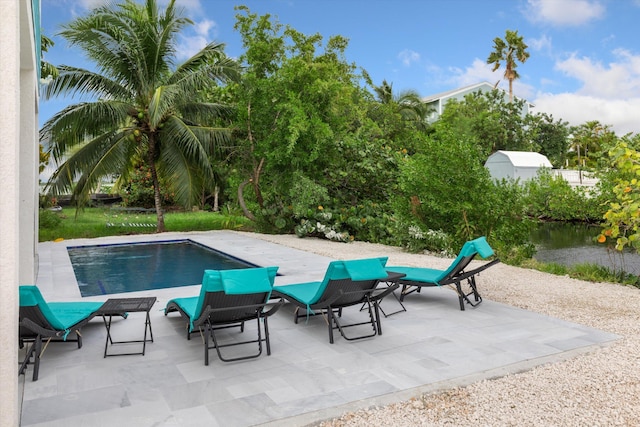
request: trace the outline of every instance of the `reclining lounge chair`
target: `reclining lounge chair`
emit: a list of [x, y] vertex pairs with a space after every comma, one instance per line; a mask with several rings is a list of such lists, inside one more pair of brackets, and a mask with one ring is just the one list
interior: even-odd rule
[[[400, 300], [404, 301], [405, 296], [416, 291], [419, 293], [422, 287], [427, 287], [448, 285], [454, 288], [458, 296], [461, 310], [465, 311], [465, 302], [474, 307], [481, 303], [482, 299], [478, 291], [475, 278], [480, 272], [500, 262], [496, 259], [473, 269], [468, 268], [472, 260], [478, 255], [483, 258], [487, 258], [495, 254], [483, 236], [465, 243], [457, 257], [446, 270], [442, 270], [426, 268], [389, 266], [386, 270], [406, 274], [398, 281], [402, 286]], [[465, 291], [462, 283], [466, 280], [468, 287]], [[469, 297], [473, 296], [473, 300]]]
[[[348, 340], [354, 340], [371, 337], [382, 333], [381, 329], [378, 302], [398, 288], [398, 284], [394, 283], [384, 290], [376, 289], [379, 282], [393, 282], [404, 274], [389, 274], [384, 267], [387, 262], [386, 258], [377, 258], [330, 262], [322, 282], [312, 282], [278, 286], [274, 287], [274, 295], [284, 298], [296, 306], [294, 313], [294, 322], [298, 323], [299, 317], [307, 317], [311, 314], [326, 314], [330, 343], [334, 343], [333, 330], [338, 329], [343, 337]], [[364, 304], [368, 309], [369, 321], [342, 325], [339, 320], [345, 307]], [[373, 332], [352, 337], [348, 337], [344, 332], [345, 328], [370, 324]]]
[[[19, 291], [20, 306], [19, 311], [19, 344], [22, 349], [27, 341], [32, 343], [27, 349], [25, 357], [19, 369], [19, 375], [24, 373], [33, 356], [33, 382], [38, 379], [40, 360], [43, 350], [43, 338], [47, 338], [45, 346], [52, 340], [77, 342], [78, 348], [82, 348], [82, 338], [79, 330], [92, 319], [103, 304], [102, 302], [55, 302], [47, 303], [36, 286], [20, 286]], [[70, 333], [76, 334], [74, 339], [68, 339]]]
[[[225, 362], [249, 359], [257, 357], [262, 353], [262, 341], [266, 344], [267, 355], [271, 354], [268, 325], [268, 317], [277, 311], [282, 304], [282, 301], [274, 303], [270, 310], [264, 311], [269, 302], [278, 267], [267, 267], [230, 270], [205, 270], [199, 297], [176, 298], [169, 301], [165, 308], [165, 315], [172, 312], [179, 312], [186, 321], [187, 336], [190, 340], [191, 333], [197, 330], [203, 331], [204, 337], [205, 352], [204, 357], [205, 365], [209, 365], [209, 349], [215, 348], [220, 359]], [[225, 344], [219, 343], [215, 330], [237, 327], [244, 333], [244, 322], [254, 319], [257, 321], [257, 339], [253, 339]], [[258, 352], [250, 355], [226, 358], [221, 354], [221, 348], [252, 343], [258, 343]], [[264, 324], [264, 339], [262, 335], [261, 320]], [[213, 346], [208, 345], [210, 336], [213, 341]]]

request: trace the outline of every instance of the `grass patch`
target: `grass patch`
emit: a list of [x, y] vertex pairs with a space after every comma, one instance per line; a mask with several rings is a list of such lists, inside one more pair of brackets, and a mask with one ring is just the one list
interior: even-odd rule
[[617, 272], [611, 269], [601, 265], [590, 263], [584, 263], [567, 266], [555, 263], [543, 263], [534, 259], [530, 259], [523, 262], [520, 266], [556, 275], [564, 275], [576, 279], [594, 282], [603, 282], [618, 283], [632, 286], [640, 288], [640, 277], [623, 272]]
[[[156, 225], [156, 217], [155, 213], [121, 211], [107, 207], [89, 208], [76, 212], [75, 208], [67, 207], [58, 212], [40, 210], [39, 242], [52, 241], [58, 239], [91, 238], [116, 235], [149, 234], [155, 233]], [[203, 211], [195, 212], [165, 212], [165, 226], [168, 231], [202, 231], [228, 229], [241, 230], [250, 230], [251, 224], [249, 220], [241, 216], [224, 215], [220, 213]]]

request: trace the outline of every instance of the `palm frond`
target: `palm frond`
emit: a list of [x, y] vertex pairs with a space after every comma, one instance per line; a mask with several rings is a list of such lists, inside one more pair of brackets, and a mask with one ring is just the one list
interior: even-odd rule
[[56, 160], [60, 160], [71, 148], [83, 143], [87, 140], [99, 137], [115, 129], [126, 127], [130, 119], [129, 114], [132, 108], [130, 104], [118, 101], [103, 101], [99, 102], [72, 104], [56, 114], [44, 124], [40, 132], [40, 141], [49, 147]]
[[95, 98], [118, 99], [132, 99], [133, 95], [131, 91], [126, 87], [115, 81], [95, 72], [83, 69], [64, 65], [58, 66], [59, 75], [55, 78], [43, 88], [43, 95], [44, 99], [49, 99], [56, 96], [67, 96], [88, 95]]
[[110, 132], [102, 135], [86, 143], [67, 158], [54, 173], [47, 184], [47, 189], [53, 194], [62, 194], [71, 191], [75, 199], [84, 200], [86, 195], [96, 187], [102, 177], [112, 174], [116, 174], [128, 168], [137, 149], [136, 145], [126, 132]]

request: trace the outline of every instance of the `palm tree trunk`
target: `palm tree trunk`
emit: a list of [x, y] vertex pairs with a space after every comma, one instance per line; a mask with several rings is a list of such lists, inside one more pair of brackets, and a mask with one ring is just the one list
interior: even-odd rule
[[154, 191], [154, 200], [157, 218], [156, 232], [159, 233], [166, 231], [164, 220], [164, 215], [160, 191], [160, 186], [155, 163], [155, 140], [152, 134], [149, 138], [149, 157], [148, 161], [151, 174]]
[[511, 103], [513, 100], [513, 78], [509, 78], [509, 102]]

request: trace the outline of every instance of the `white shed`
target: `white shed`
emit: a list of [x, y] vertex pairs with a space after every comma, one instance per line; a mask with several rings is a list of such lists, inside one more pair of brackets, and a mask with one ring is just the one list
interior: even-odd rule
[[542, 167], [552, 169], [552, 165], [546, 156], [539, 153], [531, 152], [509, 151], [497, 151], [489, 157], [485, 163], [485, 166], [489, 171], [492, 177], [497, 180], [503, 179], [519, 179], [523, 181], [537, 177], [538, 170]]

